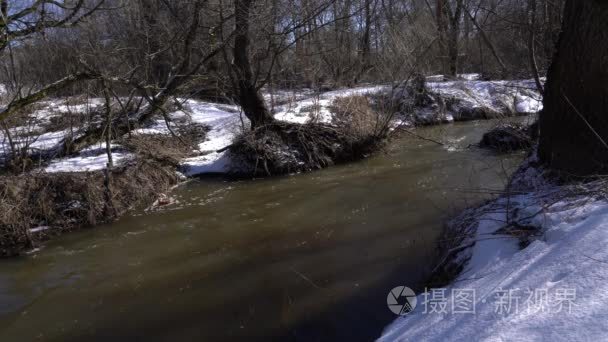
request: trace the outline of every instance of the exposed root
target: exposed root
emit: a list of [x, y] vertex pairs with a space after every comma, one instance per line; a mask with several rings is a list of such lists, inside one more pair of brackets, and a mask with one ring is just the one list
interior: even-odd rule
[[240, 175], [255, 176], [263, 175], [267, 176], [310, 171], [341, 163], [362, 159], [382, 147], [386, 139], [385, 122], [373, 111], [364, 96], [337, 100], [332, 109], [335, 113], [335, 118], [332, 124], [315, 123], [299, 124], [283, 122], [275, 122], [239, 135], [228, 151], [239, 168], [232, 172]]

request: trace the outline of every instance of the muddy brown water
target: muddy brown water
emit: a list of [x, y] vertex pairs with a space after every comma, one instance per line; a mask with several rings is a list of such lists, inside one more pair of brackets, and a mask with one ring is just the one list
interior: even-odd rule
[[200, 179], [181, 186], [173, 192], [179, 203], [155, 212], [139, 211], [112, 224], [71, 234], [49, 242], [41, 250], [19, 259], [0, 260], [0, 341], [270, 341], [275, 340], [304, 341], [371, 340], [380, 335], [384, 327], [396, 318], [387, 308], [386, 299], [389, 290], [400, 285], [421, 287], [435, 256], [435, 241], [446, 218], [460, 210], [488, 197], [476, 190], [503, 188], [508, 175], [523, 158], [523, 154], [497, 155], [467, 146], [476, 142], [496, 122], [486, 121], [418, 129], [417, 134], [450, 142], [463, 149], [458, 150], [408, 137], [393, 142], [387, 152], [366, 160], [313, 173], [277, 178], [235, 182], [219, 178]]

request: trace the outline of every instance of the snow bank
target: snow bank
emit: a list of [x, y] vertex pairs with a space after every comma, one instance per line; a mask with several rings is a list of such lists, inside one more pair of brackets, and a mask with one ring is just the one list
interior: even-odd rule
[[345, 97], [360, 95], [374, 94], [389, 89], [385, 86], [371, 86], [367, 87], [360, 87], [356, 88], [331, 91], [317, 95], [313, 95], [309, 97], [277, 107], [274, 112], [276, 119], [296, 123], [305, 123], [311, 121], [326, 123], [332, 122], [332, 115], [329, 108], [335, 99]]
[[[418, 297], [418, 305], [412, 313], [397, 320], [385, 330], [379, 341], [605, 341], [608, 330], [608, 251], [608, 202], [589, 196], [574, 196], [571, 187], [551, 187], [538, 191], [497, 200], [477, 209], [479, 216], [475, 223], [474, 246], [464, 252], [470, 258], [458, 279], [449, 288], [433, 290]], [[520, 250], [519, 240], [506, 232], [507, 211], [511, 220], [518, 221], [522, 227], [538, 227], [540, 234], [525, 249]]]
[[[226, 151], [216, 152], [229, 146], [236, 134], [242, 131], [243, 127], [249, 127], [249, 121], [241, 114], [238, 106], [221, 105], [190, 100], [187, 104], [191, 111], [191, 118], [193, 122], [204, 124], [211, 128], [206, 141], [199, 145], [200, 155], [183, 161], [182, 166], [183, 171], [188, 177], [207, 173], [225, 173], [234, 168]], [[332, 115], [329, 108], [335, 99], [355, 95], [362, 95], [379, 92], [387, 88], [383, 86], [372, 86], [332, 91], [318, 95], [311, 95], [310, 90], [304, 90], [302, 94], [290, 92], [279, 92], [279, 99], [284, 103], [274, 108], [274, 117], [279, 120], [296, 123], [305, 123], [310, 121], [323, 122], [332, 122]], [[266, 98], [271, 97], [267, 93]]]
[[[74, 133], [76, 137], [80, 133], [69, 130], [50, 131], [47, 126], [53, 117], [68, 113], [87, 113], [103, 104], [101, 99], [92, 98], [83, 103], [71, 105], [66, 103], [70, 100], [56, 100], [42, 101], [37, 104], [40, 108], [36, 110], [27, 117], [23, 118], [23, 126], [10, 128], [10, 140], [5, 131], [0, 131], [0, 159], [3, 159], [11, 150], [11, 140], [17, 149], [22, 149], [27, 147], [30, 152], [37, 153], [52, 153], [60, 147], [66, 137]], [[107, 160], [103, 161], [99, 158], [93, 158], [90, 153], [93, 148], [84, 151], [84, 156], [87, 158], [81, 161], [79, 157], [53, 161], [51, 165], [44, 169], [50, 172], [69, 172], [92, 171], [105, 168]], [[123, 158], [119, 153], [116, 157], [117, 161]]]
[[[478, 75], [471, 75], [464, 75], [462, 80], [445, 82], [435, 81], [443, 79], [442, 75], [427, 77], [426, 87], [431, 91], [427, 95], [433, 100], [423, 105], [412, 103], [412, 96], [408, 86], [404, 85], [397, 88], [392, 95], [393, 102], [398, 104], [400, 116], [411, 125], [419, 125], [438, 124], [446, 122], [483, 119], [517, 115], [533, 114], [542, 110], [542, 97], [537, 91], [533, 80], [511, 81], [477, 81]], [[411, 109], [415, 106], [415, 110]]]
[[[86, 156], [81, 155], [76, 157], [55, 160], [47, 166], [44, 170], [49, 173], [66, 172], [88, 172], [101, 170], [105, 169], [108, 162], [108, 157], [105, 152], [96, 155]], [[129, 153], [116, 153], [112, 152], [112, 157], [114, 165], [118, 165], [133, 156]]]
[[[185, 119], [193, 123], [206, 125], [210, 128], [206, 140], [198, 146], [198, 155], [184, 160], [181, 164], [182, 171], [189, 177], [205, 173], [226, 173], [233, 167], [226, 152], [219, 152], [230, 145], [235, 135], [242, 131], [243, 127], [249, 127], [247, 119], [242, 115], [238, 106], [191, 100], [186, 100], [184, 104], [185, 111], [177, 111], [169, 114], [173, 119]], [[373, 94], [388, 91], [391, 86], [379, 85], [336, 90], [318, 94], [309, 89], [294, 91], [276, 91], [272, 94], [263, 94], [269, 105], [274, 105], [273, 112], [276, 119], [296, 123], [305, 123], [311, 121], [328, 123], [332, 121], [331, 105], [335, 99], [348, 96]], [[524, 112], [533, 112], [539, 108], [539, 101], [530, 93], [517, 90], [519, 85], [533, 86], [529, 81], [513, 82], [487, 82], [477, 81], [479, 74], [461, 75], [462, 81], [444, 82], [430, 82], [429, 86], [434, 90], [444, 95], [460, 99], [463, 106], [492, 105], [497, 97], [508, 92], [514, 109]], [[74, 172], [99, 170], [105, 168], [107, 161], [104, 150], [95, 154], [86, 151], [74, 157], [54, 161], [44, 169], [48, 172]], [[69, 112], [87, 112], [103, 105], [102, 99], [88, 99], [87, 103], [67, 105], [65, 101], [54, 100], [41, 102], [44, 106], [32, 115], [38, 127], [43, 127], [53, 115], [59, 115]], [[40, 150], [54, 149], [62, 140], [68, 132], [45, 132], [31, 147]], [[136, 130], [134, 134], [170, 134], [163, 119], [158, 120], [151, 126]], [[419, 120], [432, 121], [435, 114], [433, 110], [420, 109], [416, 114]], [[128, 159], [132, 156], [124, 151], [116, 152], [113, 158], [116, 164]], [[449, 113], [441, 122], [448, 122], [456, 119]], [[408, 118], [396, 117], [396, 122], [408, 123]], [[439, 81], [443, 76], [429, 77]], [[4, 141], [4, 151], [7, 151], [6, 141]]]
[[529, 114], [539, 112], [542, 108], [542, 98], [537, 91], [533, 80], [524, 80], [522, 81], [463, 81], [441, 82], [433, 82], [427, 83], [430, 89], [445, 96], [460, 100], [461, 102], [460, 106], [473, 108], [486, 107], [498, 112], [508, 111], [523, 114]]
[[236, 106], [229, 106], [193, 101], [189, 101], [188, 104], [192, 111], [191, 116], [192, 121], [209, 126], [210, 130], [205, 141], [199, 145], [200, 155], [196, 157], [186, 159], [182, 163], [183, 172], [188, 176], [193, 176], [206, 173], [224, 173], [229, 171], [231, 164], [226, 151], [220, 152], [216, 152], [229, 146], [237, 133], [242, 129], [244, 125], [249, 125], [248, 120], [240, 112], [240, 108]]
[[[68, 158], [53, 160], [44, 170], [49, 173], [62, 172], [88, 172], [102, 170], [106, 168], [108, 160], [105, 143], [99, 143], [83, 150], [78, 156]], [[111, 144], [112, 162], [113, 160], [114, 165], [120, 165], [121, 163], [134, 157], [131, 153], [127, 152], [125, 148], [117, 144]]]
[[[462, 80], [471, 81], [475, 81], [480, 79], [481, 78], [481, 74], [477, 73], [472, 73], [468, 74], [458, 74], [458, 79]], [[446, 76], [444, 75], [432, 75], [426, 77], [427, 82], [443, 82], [447, 80]]]

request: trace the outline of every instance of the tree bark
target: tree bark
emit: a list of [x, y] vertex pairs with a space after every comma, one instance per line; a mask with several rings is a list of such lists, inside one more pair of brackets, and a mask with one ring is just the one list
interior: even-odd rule
[[68, 76], [54, 83], [48, 85], [28, 95], [12, 101], [4, 108], [0, 108], [0, 121], [4, 120], [15, 112], [22, 109], [47, 97], [48, 95], [53, 93], [79, 81], [93, 79], [98, 77], [98, 75], [94, 75], [86, 72], [80, 72]]
[[371, 0], [365, 0], [364, 6], [365, 26], [362, 41], [362, 45], [361, 49], [362, 55], [361, 57], [364, 70], [370, 63], [371, 43], [370, 39], [371, 35], [372, 15]]
[[443, 68], [443, 72], [446, 73], [448, 72], [448, 65], [447, 61], [448, 49], [448, 45], [446, 37], [446, 32], [447, 30], [444, 18], [445, 17], [444, 0], [437, 0], [436, 5], [436, 18], [438, 34], [440, 43], [441, 59], [441, 63]]
[[608, 2], [603, 0], [567, 0], [562, 31], [555, 56], [549, 70], [547, 83], [545, 88], [544, 109], [540, 119], [540, 132], [539, 159], [550, 167], [577, 176], [585, 176], [608, 172], [608, 86]]
[[7, 38], [7, 33], [6, 35], [7, 27], [8, 9], [8, 5], [7, 0], [0, 0], [0, 46], [4, 46], [6, 44], [5, 41]]
[[249, 58], [249, 47], [250, 43], [249, 30], [250, 11], [253, 0], [235, 0], [235, 27], [234, 58], [233, 69], [237, 77], [238, 89], [238, 96], [237, 100], [242, 108], [245, 116], [251, 121], [252, 129], [271, 122], [274, 120], [265, 103], [264, 99], [257, 89], [254, 78]]

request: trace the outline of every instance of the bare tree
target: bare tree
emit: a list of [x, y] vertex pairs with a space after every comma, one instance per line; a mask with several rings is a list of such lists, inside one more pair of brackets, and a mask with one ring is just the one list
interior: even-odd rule
[[234, 4], [235, 18], [234, 58], [233, 69], [238, 85], [238, 101], [242, 108], [246, 116], [250, 119], [252, 127], [255, 127], [272, 122], [273, 118], [268, 109], [263, 98], [256, 87], [254, 77], [249, 58], [250, 36], [250, 16], [253, 0], [235, 0]]
[[35, 0], [31, 4], [23, 6], [23, 1], [0, 0], [0, 51], [4, 50], [11, 41], [28, 38], [34, 34], [42, 32], [51, 28], [64, 28], [73, 27], [92, 14], [104, 4], [105, 0], [98, 0], [93, 7], [85, 8], [86, 0], [78, 0], [71, 5], [67, 2], [60, 2], [53, 0]]
[[[65, 29], [74, 27], [90, 16], [104, 4], [105, 0], [99, 0], [91, 7], [85, 7], [85, 0], [78, 0], [71, 6], [52, 0], [37, 0], [30, 4], [24, 6], [22, 2], [18, 1], [0, 0], [0, 56], [8, 51], [11, 67], [10, 71], [14, 77], [16, 73], [11, 46], [15, 42], [27, 39], [51, 29]], [[32, 86], [26, 95], [22, 92], [25, 85], [19, 84], [15, 76], [13, 87], [16, 93], [8, 105], [0, 111], [0, 121], [20, 109], [44, 98], [51, 92], [59, 90], [75, 82], [93, 77], [85, 71], [69, 75], [51, 84], [39, 86], [35, 90]]]

